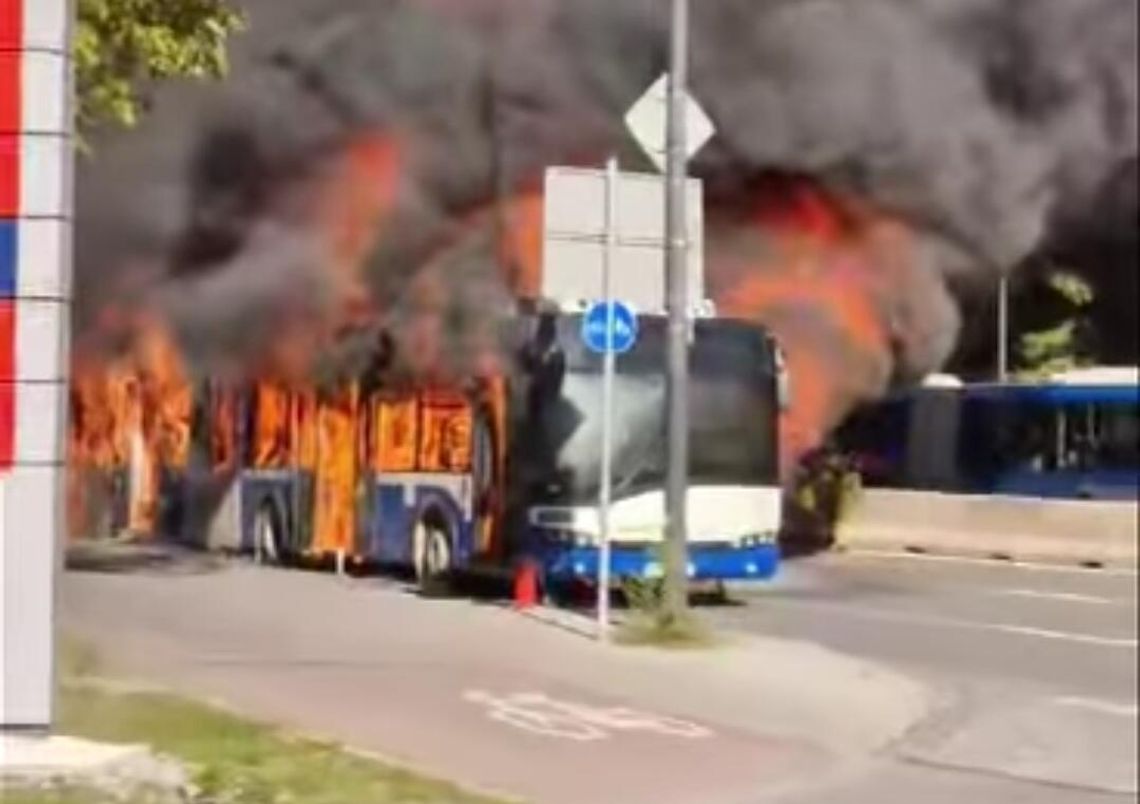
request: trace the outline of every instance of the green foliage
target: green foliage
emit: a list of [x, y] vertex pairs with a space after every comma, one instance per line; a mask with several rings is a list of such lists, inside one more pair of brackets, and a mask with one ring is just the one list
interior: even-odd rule
[[1056, 272], [1049, 279], [1049, 286], [1074, 307], [1082, 309], [1088, 306], [1094, 300], [1094, 294], [1091, 285], [1079, 276], [1065, 272]]
[[632, 647], [647, 647], [671, 649], [699, 649], [716, 647], [718, 643], [716, 636], [700, 621], [690, 613], [681, 618], [673, 618], [658, 616], [653, 618], [635, 617], [623, 626], [618, 635], [618, 643]]
[[[622, 589], [631, 611], [631, 616], [618, 634], [618, 640], [621, 644], [670, 648], [691, 648], [706, 647], [714, 644], [715, 640], [705, 625], [689, 613], [677, 619], [668, 609], [665, 603], [665, 582], [663, 578], [643, 578], [630, 576], [622, 579]], [[662, 542], [651, 549], [654, 559], [661, 567], [665, 566], [665, 546]]]
[[[62, 732], [97, 741], [146, 745], [160, 755], [173, 758], [190, 770], [197, 795], [177, 800], [216, 804], [402, 804], [413, 802], [453, 802], [457, 804], [495, 804], [496, 800], [463, 791], [449, 783], [426, 778], [395, 766], [355, 755], [334, 745], [285, 733], [273, 727], [246, 720], [197, 702], [164, 693], [135, 691], [89, 679], [66, 679], [60, 690], [59, 726]], [[57, 793], [29, 794], [14, 800], [32, 804], [105, 804], [93, 791], [61, 791]], [[139, 795], [118, 804], [167, 804], [167, 800]], [[0, 800], [7, 802], [6, 791], [0, 791]]]
[[147, 82], [175, 78], [211, 79], [223, 76], [228, 68], [226, 45], [229, 36], [241, 28], [243, 17], [224, 0], [78, 0], [74, 46], [78, 100], [77, 123], [81, 135], [103, 125], [135, 126], [145, 105], [143, 93]]
[[862, 494], [862, 478], [847, 456], [833, 451], [823, 451], [817, 460], [808, 462], [801, 467], [794, 490], [794, 499], [800, 508], [825, 520], [829, 526], [833, 527], [843, 521]]
[[636, 612], [648, 618], [656, 617], [662, 608], [664, 599], [664, 581], [660, 578], [640, 578], [631, 576], [622, 580], [622, 590], [631, 609]]
[[1087, 309], [1094, 299], [1093, 289], [1084, 279], [1066, 272], [1059, 271], [1049, 276], [1048, 286], [1063, 301], [1069, 316], [1051, 328], [1025, 334], [1020, 337], [1017, 350], [1020, 366], [1018, 375], [1027, 379], [1040, 378], [1087, 364], [1089, 360], [1082, 336]]
[[1025, 334], [1021, 339], [1019, 353], [1024, 366], [1018, 374], [1027, 378], [1044, 377], [1076, 367], [1080, 364], [1076, 342], [1077, 321], [1070, 319], [1053, 328], [1038, 332]]

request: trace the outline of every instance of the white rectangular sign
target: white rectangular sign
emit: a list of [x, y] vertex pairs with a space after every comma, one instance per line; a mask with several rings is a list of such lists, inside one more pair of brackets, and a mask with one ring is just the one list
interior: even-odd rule
[[[542, 293], [545, 298], [564, 303], [587, 302], [602, 299], [606, 238], [606, 171], [553, 166], [546, 171]], [[651, 174], [621, 173], [617, 194], [617, 238], [611, 279], [613, 297], [633, 306], [639, 313], [664, 313], [666, 309], [665, 272], [664, 211], [665, 185], [663, 177]], [[688, 180], [687, 227], [690, 306], [695, 306], [704, 300], [703, 261], [703, 187], [699, 179]]]

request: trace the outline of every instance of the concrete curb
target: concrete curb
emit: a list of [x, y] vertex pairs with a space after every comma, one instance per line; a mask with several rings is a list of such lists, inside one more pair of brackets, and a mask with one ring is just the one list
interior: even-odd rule
[[146, 746], [101, 743], [59, 735], [51, 736], [7, 734], [0, 736], [0, 783], [15, 788], [39, 788], [60, 784], [88, 786], [117, 795], [143, 790], [178, 795], [189, 788], [188, 775], [179, 763], [154, 755]]

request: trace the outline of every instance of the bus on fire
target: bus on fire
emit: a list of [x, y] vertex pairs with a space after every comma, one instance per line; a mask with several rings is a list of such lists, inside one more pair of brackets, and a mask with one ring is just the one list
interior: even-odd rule
[[[235, 548], [267, 562], [322, 558], [410, 567], [423, 588], [443, 588], [455, 573], [489, 565], [503, 567], [525, 559], [536, 562], [547, 588], [595, 577], [597, 571], [602, 361], [580, 343], [581, 311], [534, 305], [514, 318], [508, 340], [511, 360], [503, 374], [444, 389], [402, 384], [391, 378], [380, 355], [366, 371], [330, 386], [298, 388], [264, 382], [236, 388], [209, 381], [196, 390], [185, 462], [141, 471], [129, 452], [110, 468], [113, 528], [143, 529], [214, 548]], [[742, 321], [708, 316], [695, 319], [691, 350], [690, 575], [694, 582], [769, 578], [777, 566], [782, 497], [779, 484], [778, 426], [784, 377], [778, 347], [764, 327]], [[651, 577], [661, 572], [656, 549], [664, 530], [664, 471], [665, 317], [643, 316], [639, 343], [618, 361], [615, 382], [611, 578]], [[139, 513], [148, 486], [157, 488], [149, 515]]]

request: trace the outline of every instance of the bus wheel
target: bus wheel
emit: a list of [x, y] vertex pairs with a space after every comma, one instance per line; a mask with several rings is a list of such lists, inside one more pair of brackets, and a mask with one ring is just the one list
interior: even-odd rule
[[451, 539], [448, 527], [439, 515], [429, 511], [417, 522], [414, 534], [414, 555], [416, 579], [421, 593], [430, 596], [443, 596], [449, 593], [453, 571], [453, 555]]
[[254, 552], [256, 564], [277, 565], [282, 562], [283, 550], [283, 535], [279, 519], [272, 503], [263, 503], [258, 510], [255, 517], [253, 533], [254, 537]]

